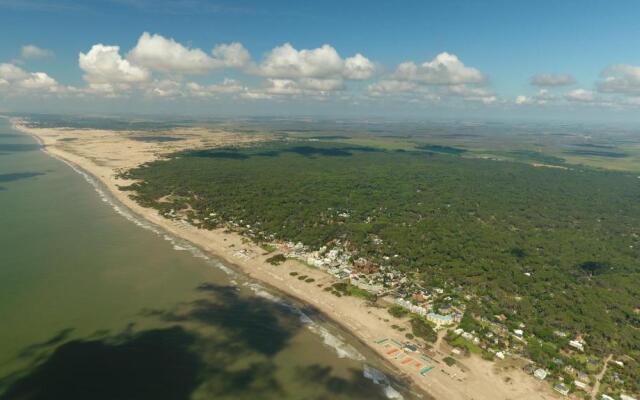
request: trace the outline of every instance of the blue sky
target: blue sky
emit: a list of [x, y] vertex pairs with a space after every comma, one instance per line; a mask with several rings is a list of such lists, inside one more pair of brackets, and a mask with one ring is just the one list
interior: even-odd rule
[[[634, 119], [640, 105], [640, 1], [518, 1], [488, 0], [466, 1], [286, 1], [124, 0], [84, 1], [0, 0], [0, 64], [0, 109], [46, 111], [157, 111], [238, 113], [353, 114], [404, 113], [429, 116], [438, 114], [546, 117], [566, 115]], [[244, 61], [230, 64], [229, 54], [214, 56], [211, 52], [215, 46], [231, 43], [240, 44]], [[104, 69], [113, 61], [126, 63], [112, 72]], [[90, 64], [80, 65], [79, 53], [91, 56]], [[119, 46], [118, 54], [93, 46]], [[331, 50], [313, 52], [327, 44]], [[140, 37], [145, 31], [150, 34], [145, 42]], [[539, 85], [530, 84], [535, 75]], [[362, 58], [348, 61], [358, 53]]]

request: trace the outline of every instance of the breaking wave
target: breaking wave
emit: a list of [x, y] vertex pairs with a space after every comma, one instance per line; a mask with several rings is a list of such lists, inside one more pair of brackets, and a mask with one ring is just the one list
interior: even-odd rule
[[102, 201], [110, 205], [114, 211], [136, 225], [157, 235], [162, 236], [164, 240], [168, 241], [173, 245], [173, 249], [179, 251], [188, 251], [195, 257], [206, 260], [208, 264], [222, 271], [229, 276], [234, 276], [237, 274], [218, 260], [208, 256], [201, 250], [188, 242], [171, 235], [161, 228], [156, 225], [151, 223], [144, 219], [137, 216], [127, 208], [121, 204], [104, 189], [101, 183], [90, 174], [74, 164], [68, 161], [47, 152], [43, 148], [43, 151], [52, 157], [66, 164], [85, 179], [94, 189]]
[[[339, 336], [330, 332], [329, 330], [313, 320], [299, 308], [284, 299], [269, 292], [262, 286], [256, 283], [245, 283], [254, 293], [257, 296], [280, 305], [298, 316], [301, 323], [305, 325], [311, 332], [321, 337], [325, 346], [331, 347], [339, 358], [347, 358], [356, 361], [366, 361], [366, 358], [356, 349]], [[391, 384], [387, 376], [383, 373], [363, 362], [363, 376], [366, 378], [383, 387], [383, 392], [388, 399], [395, 400], [403, 400], [404, 398]]]

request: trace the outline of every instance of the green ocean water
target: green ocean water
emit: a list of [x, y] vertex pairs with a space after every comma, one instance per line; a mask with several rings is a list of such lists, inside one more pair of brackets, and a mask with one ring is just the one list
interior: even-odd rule
[[[113, 203], [70, 166], [43, 153], [33, 139], [11, 130], [8, 120], [0, 118], [0, 399], [372, 399], [399, 396], [388, 384], [403, 392], [399, 383], [381, 377], [374, 357], [345, 333], [325, 322], [311, 310], [296, 305], [228, 270], [216, 260], [206, 259], [196, 250], [149, 225], [115, 211]], [[374, 383], [373, 375], [384, 381], [380, 384]]]

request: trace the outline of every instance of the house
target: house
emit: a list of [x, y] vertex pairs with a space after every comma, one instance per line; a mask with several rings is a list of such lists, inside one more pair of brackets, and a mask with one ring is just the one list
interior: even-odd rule
[[615, 400], [614, 398], [605, 394], [602, 394], [600, 399], [603, 400]]
[[522, 338], [524, 333], [522, 329], [516, 329], [513, 331], [516, 337], [521, 338]]
[[473, 341], [474, 337], [474, 335], [468, 332], [463, 332], [461, 336], [465, 339], [470, 340], [468, 341]]
[[547, 371], [541, 368], [539, 368], [534, 371], [534, 376], [539, 379], [542, 380], [543, 380], [547, 377], [548, 373]]
[[505, 356], [504, 352], [500, 351], [499, 350], [496, 354], [495, 352], [496, 357], [502, 360], [506, 359], [505, 358]]
[[588, 390], [588, 384], [579, 380], [574, 380], [574, 385], [578, 388], [583, 390], [586, 391]]
[[572, 340], [570, 341], [569, 342], [569, 346], [570, 346], [580, 351], [584, 351], [584, 347], [582, 342], [576, 340]]
[[629, 396], [625, 394], [621, 394], [620, 397], [621, 400], [637, 400], [636, 398]]
[[567, 387], [564, 383], [560, 383], [554, 386], [554, 390], [563, 395], [566, 396], [569, 394], [569, 387]]
[[452, 316], [453, 315], [442, 315], [434, 313], [431, 312], [426, 315], [427, 320], [437, 325], [437, 326], [453, 324], [454, 320]]

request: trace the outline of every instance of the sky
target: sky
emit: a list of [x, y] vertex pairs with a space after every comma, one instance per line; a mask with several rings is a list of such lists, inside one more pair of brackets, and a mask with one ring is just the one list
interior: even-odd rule
[[156, 113], [188, 115], [310, 115], [372, 117], [479, 117], [640, 121], [640, 1], [557, 0], [521, 1], [514, 0], [382, 1], [235, 1], [177, 0], [0, 0], [0, 111], [87, 113]]

